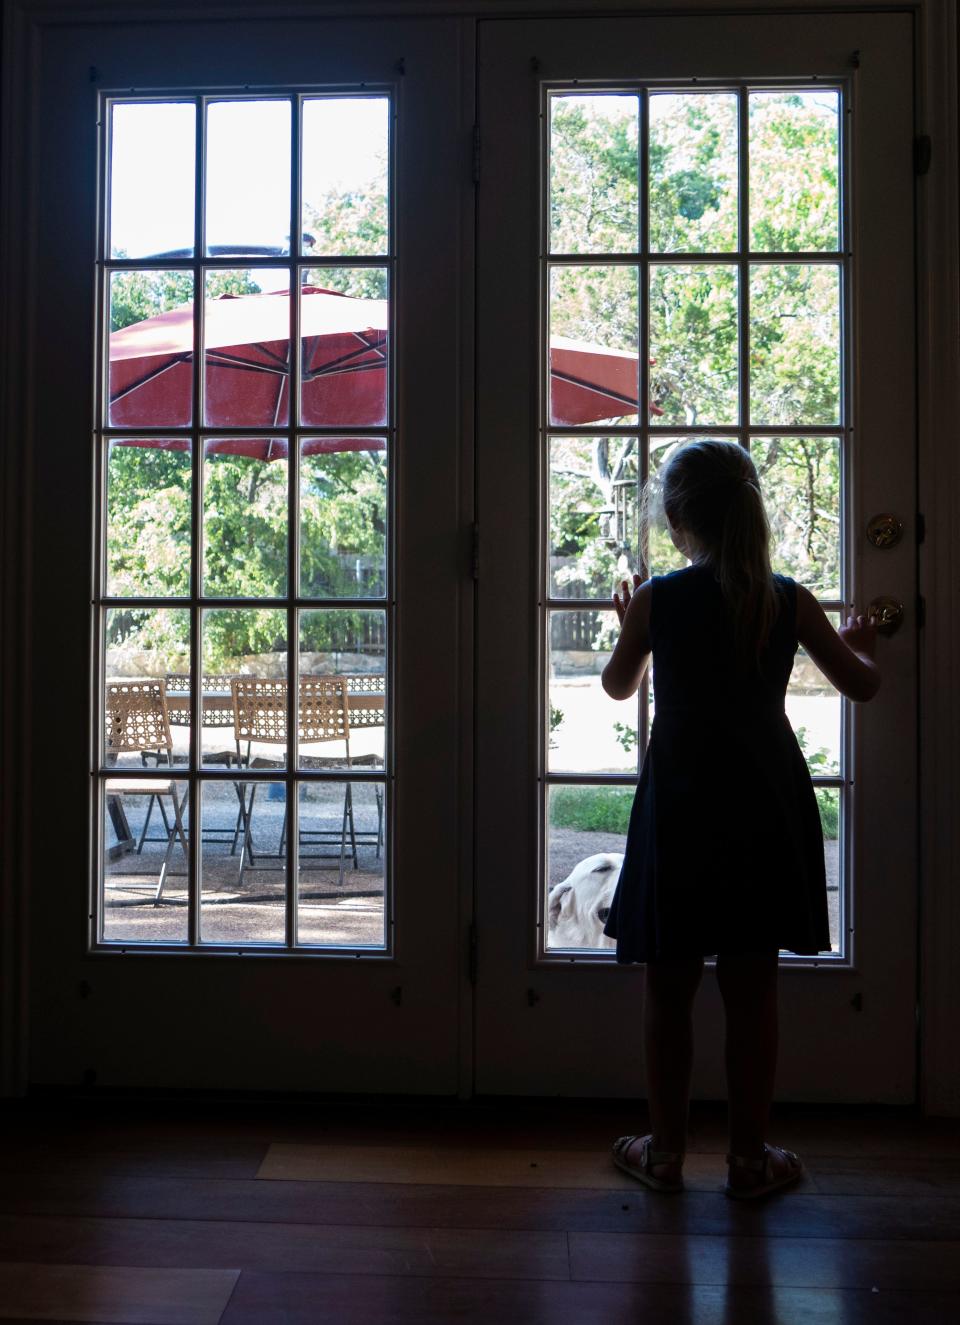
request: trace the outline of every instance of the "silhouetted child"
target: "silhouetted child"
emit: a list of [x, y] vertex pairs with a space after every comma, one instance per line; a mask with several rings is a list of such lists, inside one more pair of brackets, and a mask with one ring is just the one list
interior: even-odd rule
[[715, 954], [718, 981], [725, 1008], [729, 1127], [727, 1195], [753, 1199], [798, 1180], [803, 1168], [796, 1154], [765, 1143], [777, 1054], [777, 978], [779, 950], [811, 955], [830, 948], [822, 831], [815, 794], [803, 756], [784, 712], [784, 698], [799, 641], [837, 690], [855, 701], [871, 700], [881, 681], [873, 661], [876, 627], [860, 615], [835, 631], [811, 592], [769, 569], [769, 529], [755, 467], [747, 451], [734, 442], [697, 440], [677, 448], [660, 474], [659, 497], [673, 543], [692, 562], [686, 569], [642, 583], [636, 574], [614, 597], [622, 633], [602, 676], [605, 692], [618, 701], [633, 697], [653, 654], [655, 717], [631, 815], [622, 872], [604, 933], [617, 940], [617, 962], [646, 964], [644, 1039], [652, 1135], [620, 1138], [614, 1145], [614, 1163], [657, 1191], [681, 1190], [693, 1049], [692, 1008], [705, 956]]

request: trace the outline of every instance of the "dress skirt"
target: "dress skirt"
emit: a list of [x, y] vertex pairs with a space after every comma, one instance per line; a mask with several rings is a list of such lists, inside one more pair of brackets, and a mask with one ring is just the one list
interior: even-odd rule
[[617, 940], [617, 962], [636, 963], [727, 953], [751, 954], [778, 949], [809, 955], [830, 949], [822, 827], [813, 786], [801, 751], [781, 705], [724, 712], [682, 706], [657, 710], [632, 809], [620, 879], [604, 932]]

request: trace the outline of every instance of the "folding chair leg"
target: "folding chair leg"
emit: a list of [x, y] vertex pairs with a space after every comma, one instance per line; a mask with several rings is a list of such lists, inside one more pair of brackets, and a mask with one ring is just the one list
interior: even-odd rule
[[[155, 794], [151, 794], [148, 800], [145, 821], [143, 827], [136, 849], [136, 854], [141, 855], [144, 844], [153, 810], [154, 803], [159, 802], [162, 814], [163, 812], [162, 803]], [[165, 821], [165, 828], [169, 836], [169, 826]]]
[[174, 812], [175, 826], [170, 832], [164, 857], [160, 871], [154, 905], [159, 906], [161, 900], [163, 888], [177, 837], [179, 837], [185, 853], [187, 852], [187, 846], [181, 813], [181, 808], [175, 788], [170, 793]]
[[353, 865], [354, 870], [359, 869], [359, 864], [352, 798], [352, 784], [347, 782], [346, 801], [349, 811], [349, 818]]
[[245, 809], [244, 789], [241, 783], [234, 783], [235, 789], [238, 799], [238, 813], [229, 854], [232, 856], [236, 854], [238, 843], [240, 838], [241, 832], [245, 832]]
[[[245, 808], [244, 838], [240, 853], [238, 887], [242, 886], [244, 873], [248, 866], [246, 862], [249, 861], [249, 867], [254, 866], [254, 855], [252, 837], [252, 817], [257, 787], [255, 782], [251, 787], [249, 804]], [[244, 788], [240, 787], [241, 796]]]
[[339, 860], [339, 872], [338, 881], [342, 886], [344, 875], [344, 864], [346, 844], [346, 838], [351, 788], [348, 782], [345, 789], [344, 807], [341, 831], [341, 844]]

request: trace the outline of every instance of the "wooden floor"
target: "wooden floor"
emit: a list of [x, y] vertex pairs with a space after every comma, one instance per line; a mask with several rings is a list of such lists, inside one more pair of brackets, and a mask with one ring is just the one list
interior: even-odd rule
[[119, 1102], [7, 1104], [0, 1113], [0, 1320], [163, 1325], [486, 1322], [492, 1325], [565, 1324], [835, 1325], [960, 1323], [960, 1128], [896, 1113], [782, 1109], [774, 1138], [802, 1152], [809, 1172], [801, 1186], [758, 1207], [727, 1201], [720, 1192], [725, 1144], [722, 1112], [707, 1107], [694, 1110], [685, 1194], [661, 1197], [638, 1187], [608, 1164], [609, 1143], [620, 1133], [642, 1129], [644, 1118], [628, 1105], [422, 1106]]

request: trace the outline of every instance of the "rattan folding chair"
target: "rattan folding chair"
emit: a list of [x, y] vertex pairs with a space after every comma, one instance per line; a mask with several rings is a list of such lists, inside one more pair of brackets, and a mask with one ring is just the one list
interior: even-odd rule
[[[250, 770], [286, 766], [285, 754], [277, 759], [251, 755], [253, 745], [287, 745], [287, 681], [235, 676], [231, 681], [234, 709], [234, 730], [238, 763]], [[300, 678], [299, 692], [298, 740], [301, 746], [333, 742], [344, 742], [347, 768], [351, 767], [349, 705], [347, 678], [340, 676], [309, 676]], [[378, 857], [382, 846], [383, 797], [381, 788], [377, 788], [378, 826], [376, 831], [357, 830], [354, 820], [352, 785], [348, 780], [345, 786], [344, 807], [339, 840], [339, 879], [342, 884], [348, 830], [354, 869], [359, 867], [358, 841], [375, 839]], [[253, 785], [248, 803], [242, 797], [244, 842], [240, 858], [240, 882], [246, 867], [255, 867], [251, 822], [257, 787]], [[338, 837], [332, 830], [300, 828], [299, 839], [302, 845], [333, 845]], [[336, 854], [312, 851], [300, 854], [300, 860], [337, 858]], [[284, 822], [278, 855], [284, 855], [286, 827]]]
[[[164, 680], [117, 680], [106, 681], [106, 722], [105, 747], [108, 762], [114, 762], [121, 753], [139, 752], [142, 762], [155, 757], [158, 770], [164, 767], [173, 770], [173, 746], [166, 704]], [[106, 795], [150, 797], [144, 824], [137, 847], [137, 854], [141, 854], [145, 841], [167, 841], [154, 901], [159, 906], [175, 843], [178, 836], [186, 855], [187, 845], [182, 818], [183, 808], [172, 772], [168, 776], [152, 778], [109, 778], [106, 784]], [[147, 832], [154, 803], [159, 806], [165, 830], [163, 838], [147, 838]], [[173, 823], [168, 819], [162, 798], [168, 795], [172, 803]]]

